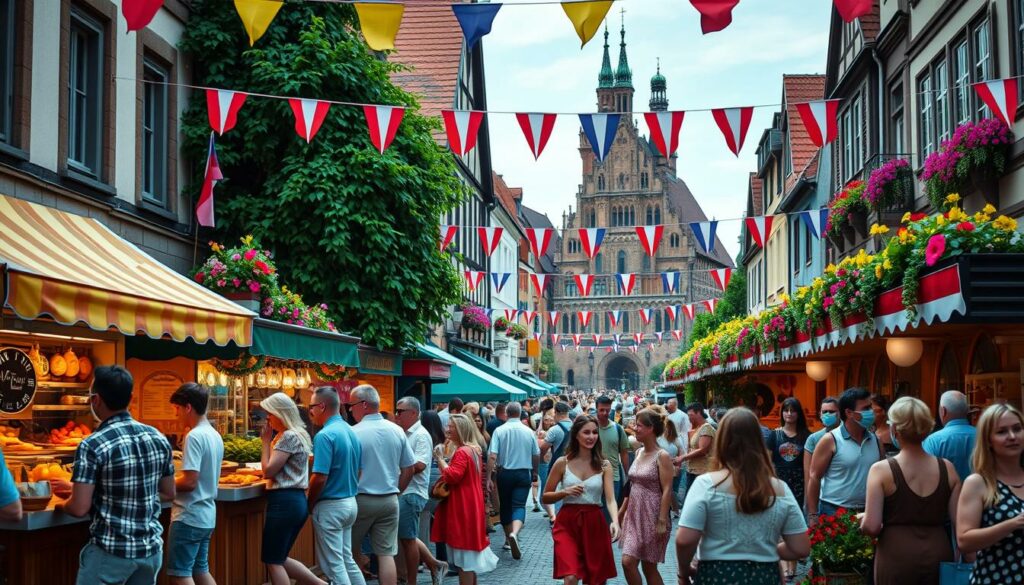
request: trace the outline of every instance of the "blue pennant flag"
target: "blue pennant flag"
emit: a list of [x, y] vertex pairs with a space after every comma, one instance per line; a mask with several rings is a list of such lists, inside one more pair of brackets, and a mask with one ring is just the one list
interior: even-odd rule
[[509, 272], [500, 273], [496, 272], [491, 272], [490, 275], [492, 283], [494, 286], [495, 292], [499, 294], [506, 283], [510, 276]]
[[581, 124], [593, 151], [598, 161], [603, 161], [610, 149], [615, 137], [619, 123], [620, 114], [609, 114], [599, 113], [597, 114], [579, 114]]
[[664, 292], [666, 294], [673, 294], [678, 289], [680, 274], [679, 272], [663, 272], [661, 275]]
[[827, 207], [815, 210], [808, 210], [800, 212], [800, 216], [810, 232], [816, 237], [820, 239], [824, 234], [824, 228], [826, 224], [828, 213]]
[[467, 49], [472, 49], [479, 39], [491, 32], [492, 23], [502, 4], [498, 3], [486, 3], [482, 4], [456, 4], [451, 7], [462, 29], [465, 39]]
[[488, 318], [489, 319], [491, 319], [495, 310], [496, 309], [491, 308], [487, 308], [485, 311]]
[[712, 253], [714, 250], [718, 220], [713, 221], [697, 222], [693, 222], [689, 224], [699, 245], [705, 253]]

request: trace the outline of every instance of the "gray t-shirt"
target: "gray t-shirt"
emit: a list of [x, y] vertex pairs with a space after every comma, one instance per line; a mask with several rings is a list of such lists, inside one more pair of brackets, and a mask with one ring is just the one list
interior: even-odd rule
[[547, 432], [544, 439], [547, 444], [550, 445], [550, 452], [554, 452], [559, 447], [566, 436], [566, 432], [563, 426], [568, 427], [568, 420], [563, 420], [552, 426]]
[[205, 418], [187, 434], [184, 444], [182, 471], [196, 471], [198, 475], [195, 489], [187, 492], [177, 492], [171, 512], [171, 522], [182, 522], [196, 528], [211, 529], [216, 525], [216, 499], [224, 449], [222, 438]]
[[285, 430], [273, 446], [274, 450], [289, 453], [289, 457], [284, 465], [272, 479], [268, 489], [289, 489], [294, 488], [307, 489], [309, 476], [308, 465], [310, 452], [304, 445], [295, 431]]

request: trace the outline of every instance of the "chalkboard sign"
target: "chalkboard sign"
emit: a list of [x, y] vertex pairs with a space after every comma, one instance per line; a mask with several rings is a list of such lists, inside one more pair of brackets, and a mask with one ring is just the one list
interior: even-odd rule
[[12, 348], [0, 349], [0, 413], [16, 414], [22, 411], [30, 405], [34, 397], [37, 387], [35, 370], [31, 360], [25, 352]]

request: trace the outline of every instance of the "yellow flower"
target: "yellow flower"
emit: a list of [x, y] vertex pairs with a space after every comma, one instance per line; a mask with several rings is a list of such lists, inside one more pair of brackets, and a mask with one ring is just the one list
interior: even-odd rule
[[876, 265], [875, 268], [875, 273], [876, 279], [881, 279], [883, 274], [882, 265]]
[[875, 235], [881, 235], [887, 233], [889, 230], [888, 226], [882, 225], [876, 223], [871, 226], [870, 230], [870, 234], [874, 236]]
[[960, 201], [961, 197], [956, 193], [951, 193], [944, 199], [948, 203], [954, 204]]
[[996, 212], [997, 211], [995, 207], [994, 206], [990, 204], [986, 204], [982, 209], [982, 213], [988, 214], [992, 214]]
[[789, 303], [790, 301], [790, 297], [787, 293], [782, 293], [779, 297], [780, 302], [783, 303]]
[[1017, 221], [1004, 215], [1001, 215], [994, 220], [992, 225], [997, 229], [1009, 232], [1017, 230]]
[[885, 259], [881, 266], [885, 270], [891, 270], [893, 266], [892, 265], [891, 261], [889, 259]]
[[974, 214], [973, 218], [976, 223], [984, 223], [990, 221], [991, 219], [990, 215], [980, 211]]
[[964, 220], [969, 217], [958, 207], [952, 207], [948, 212], [948, 221], [953, 222], [959, 222]]
[[908, 230], [906, 231], [900, 232], [899, 236], [899, 240], [901, 244], [906, 244], [912, 242], [916, 239], [914, 235]]
[[825, 274], [833, 274], [836, 272], [837, 268], [835, 264], [831, 263], [830, 263], [826, 266], [825, 270]]
[[910, 221], [911, 217], [911, 212], [907, 211], [904, 215], [901, 220], [901, 223], [907, 223]]
[[935, 218], [937, 227], [938, 226], [942, 226], [946, 224], [947, 222], [946, 218], [943, 214], [938, 214]]

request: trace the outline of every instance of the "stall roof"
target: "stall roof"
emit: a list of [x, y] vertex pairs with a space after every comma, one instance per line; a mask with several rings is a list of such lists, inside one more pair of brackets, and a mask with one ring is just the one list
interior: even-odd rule
[[436, 383], [431, 385], [431, 397], [433, 402], [445, 402], [457, 396], [464, 401], [521, 400], [527, 398], [527, 393], [477, 367], [470, 363], [448, 353], [435, 346], [427, 344], [417, 344], [418, 352], [423, 356], [446, 361], [452, 363], [449, 382], [440, 384]]
[[542, 387], [545, 391], [545, 395], [554, 394], [558, 394], [558, 388], [554, 385], [541, 380], [535, 375], [533, 373], [525, 372], [518, 372], [519, 376], [528, 380]]
[[201, 344], [209, 341], [221, 346], [231, 343], [246, 347], [252, 343], [252, 322], [255, 314], [171, 270], [110, 230], [100, 221], [0, 194], [0, 262], [4, 276], [0, 288], [3, 305], [20, 318], [30, 320], [46, 316], [63, 325], [84, 324], [100, 332], [114, 328], [129, 336], [140, 334], [157, 339], [167, 336], [177, 341], [192, 339]]
[[547, 389], [529, 380], [521, 378], [512, 373], [501, 370], [490, 362], [478, 356], [460, 348], [455, 348], [454, 351], [457, 356], [487, 372], [493, 376], [505, 381], [522, 390], [532, 397], [544, 395], [548, 394]]

